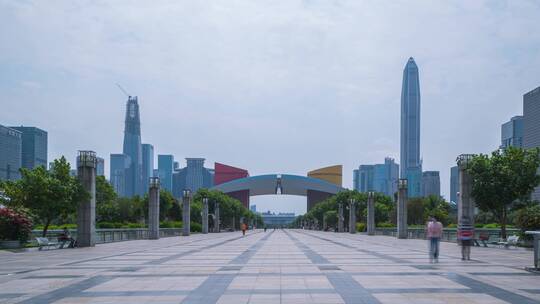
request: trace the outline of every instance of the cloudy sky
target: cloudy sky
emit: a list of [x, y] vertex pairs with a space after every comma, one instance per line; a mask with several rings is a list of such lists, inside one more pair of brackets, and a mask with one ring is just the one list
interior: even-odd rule
[[[386, 155], [399, 160], [399, 127], [402, 68], [411, 55], [419, 65], [422, 97], [421, 148], [425, 170], [440, 170], [443, 196], [449, 195], [449, 171], [459, 153], [492, 152], [500, 143], [500, 124], [522, 113], [522, 94], [540, 85], [540, 2], [534, 0], [494, 1], [329, 1], [250, 1], [12, 1], [0, 0], [0, 124], [37, 126], [49, 131], [49, 159], [65, 155], [72, 161], [78, 149], [93, 149], [108, 160], [108, 154], [122, 151], [123, 123], [126, 98], [114, 83], [121, 83], [130, 94], [139, 96], [143, 142], [153, 144], [158, 154], [172, 154], [183, 162], [184, 157], [206, 157], [209, 168], [217, 161], [248, 169], [251, 175], [270, 173], [304, 174], [311, 169], [337, 164], [344, 164], [344, 186], [352, 187], [352, 170], [362, 164], [381, 163]], [[252, 197], [258, 209], [305, 212], [305, 197]]]

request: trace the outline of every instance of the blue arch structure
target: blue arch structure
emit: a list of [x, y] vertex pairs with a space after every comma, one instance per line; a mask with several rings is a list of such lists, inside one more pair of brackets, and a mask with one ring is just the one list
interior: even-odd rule
[[317, 203], [345, 189], [344, 188], [320, 179], [297, 175], [281, 174], [270, 174], [268, 175], [262, 175], [238, 179], [214, 186], [212, 189], [221, 191], [227, 194], [231, 194], [243, 192], [248, 192], [248, 196], [266, 195], [275, 194], [307, 196], [308, 211]]

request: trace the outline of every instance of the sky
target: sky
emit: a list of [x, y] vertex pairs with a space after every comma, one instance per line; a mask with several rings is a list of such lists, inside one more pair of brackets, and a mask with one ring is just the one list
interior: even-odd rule
[[[352, 170], [363, 164], [382, 163], [387, 155], [399, 162], [400, 104], [402, 73], [408, 58], [414, 57], [419, 67], [421, 94], [421, 152], [424, 170], [440, 170], [442, 194], [449, 199], [449, 171], [459, 153], [489, 153], [500, 145], [500, 125], [522, 112], [522, 95], [540, 85], [540, 2], [533, 0], [497, 1], [360, 1], [303, 0], [263, 1], [240, 0], [212, 1], [0, 1], [0, 124], [37, 126], [49, 132], [49, 160], [64, 155], [73, 162], [77, 150], [93, 150], [106, 159], [106, 174], [110, 154], [122, 152], [123, 126], [126, 98], [115, 84], [119, 83], [132, 95], [138, 95], [141, 113], [143, 143], [153, 144], [156, 154], [172, 154], [185, 165], [184, 157], [204, 157], [209, 168], [215, 161], [247, 169], [252, 176], [267, 173], [304, 174], [313, 169], [338, 164], [343, 164], [344, 187], [352, 187]], [[303, 213], [306, 208], [305, 197], [261, 196], [250, 199], [261, 210]]]

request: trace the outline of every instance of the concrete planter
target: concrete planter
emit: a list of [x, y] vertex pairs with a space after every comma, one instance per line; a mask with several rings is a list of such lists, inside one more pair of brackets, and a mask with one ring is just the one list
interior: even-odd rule
[[13, 249], [20, 248], [21, 246], [21, 242], [18, 240], [4, 240], [0, 241], [0, 248]]

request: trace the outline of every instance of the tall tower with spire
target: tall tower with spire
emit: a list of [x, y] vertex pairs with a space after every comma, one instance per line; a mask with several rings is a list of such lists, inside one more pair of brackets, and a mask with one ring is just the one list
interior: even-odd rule
[[420, 155], [420, 106], [421, 104], [419, 78], [419, 71], [414, 59], [410, 57], [403, 71], [403, 78], [401, 100], [401, 124], [400, 147], [400, 178], [408, 178], [408, 193], [409, 197], [420, 197], [422, 194], [422, 163]]
[[136, 195], [143, 195], [144, 191], [144, 187], [142, 177], [142, 155], [141, 134], [139, 108], [137, 97], [129, 96], [126, 108], [125, 125], [123, 147], [123, 154], [129, 156], [129, 163], [126, 169], [125, 180], [125, 196], [130, 197]]

